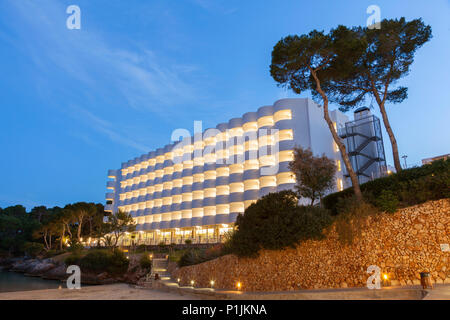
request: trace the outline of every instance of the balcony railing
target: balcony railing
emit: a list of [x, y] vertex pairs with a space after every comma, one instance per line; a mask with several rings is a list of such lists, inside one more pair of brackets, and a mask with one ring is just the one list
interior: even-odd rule
[[110, 201], [114, 200], [114, 193], [106, 193], [105, 198], [107, 200], [112, 200]]
[[163, 244], [168, 245], [172, 244], [181, 245], [186, 244], [186, 240], [190, 240], [192, 244], [214, 244], [223, 243], [225, 239], [223, 235], [218, 237], [194, 237], [196, 238], [188, 237], [178, 237], [170, 239], [171, 238], [149, 239], [123, 239], [121, 243], [122, 246], [129, 246], [133, 244], [138, 245], [158, 245]]
[[108, 178], [115, 179], [116, 179], [116, 178], [118, 175], [118, 170], [108, 170]]

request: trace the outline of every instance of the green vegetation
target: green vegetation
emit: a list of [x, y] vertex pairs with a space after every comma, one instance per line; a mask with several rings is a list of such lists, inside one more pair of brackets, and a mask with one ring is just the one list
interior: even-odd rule
[[223, 249], [223, 245], [219, 244], [207, 249], [191, 249], [185, 250], [179, 258], [178, 262], [178, 266], [181, 267], [193, 265], [201, 263], [218, 258], [226, 253]]
[[39, 255], [44, 249], [44, 245], [42, 243], [32, 242], [26, 242], [23, 247], [24, 253], [29, 256], [34, 258], [35, 257]]
[[89, 250], [84, 256], [80, 253], [74, 253], [70, 256], [66, 258], [65, 263], [67, 265], [79, 265], [82, 271], [87, 272], [92, 272], [96, 273], [107, 272], [112, 275], [121, 275], [125, 273], [128, 269], [129, 261], [121, 250], [115, 249], [96, 249], [92, 250]]
[[141, 269], [146, 269], [150, 271], [152, 266], [152, 261], [149, 256], [149, 254], [145, 253], [141, 255], [139, 262]]
[[349, 244], [353, 243], [354, 239], [360, 236], [362, 228], [364, 227], [368, 217], [380, 213], [379, 209], [364, 201], [360, 201], [354, 197], [340, 199], [337, 205], [338, 216], [334, 219], [335, 221], [336, 231], [339, 237], [339, 241], [344, 244]]
[[339, 137], [329, 116], [328, 107], [330, 102], [339, 104], [342, 111], [347, 111], [354, 107], [366, 103], [368, 98], [376, 101], [392, 146], [394, 163], [397, 171], [401, 171], [397, 142], [386, 111], [386, 103], [401, 103], [407, 98], [407, 87], [397, 87], [398, 81], [409, 73], [416, 51], [432, 38], [431, 27], [424, 24], [421, 19], [409, 20], [402, 19], [383, 19], [380, 29], [371, 29], [367, 27], [358, 27], [348, 28], [341, 25], [327, 33], [315, 30], [303, 35], [290, 35], [280, 40], [273, 49], [270, 69], [271, 75], [278, 84], [299, 94], [309, 90], [315, 99], [322, 102], [324, 119], [339, 149], [344, 163], [351, 180], [354, 194], [360, 202], [363, 198], [356, 175], [351, 165], [345, 145]]
[[[73, 252], [83, 250], [82, 240], [93, 239], [98, 239], [97, 246], [103, 245], [107, 247], [116, 247], [118, 240], [125, 232], [131, 232], [135, 230], [135, 225], [130, 215], [123, 212], [107, 215], [102, 204], [79, 202], [67, 205], [63, 208], [58, 207], [48, 208], [41, 206], [35, 207], [28, 213], [24, 207], [19, 205], [8, 207], [4, 209], [0, 208], [0, 252], [2, 256], [17, 256], [26, 254], [33, 257], [40, 256], [49, 258], [62, 253], [67, 250]], [[108, 216], [108, 223], [103, 222], [104, 216]]]
[[[389, 175], [389, 176], [371, 181], [361, 185], [361, 189], [365, 197], [366, 201], [383, 211], [392, 212], [399, 208], [422, 203], [431, 200], [436, 200], [450, 197], [450, 159], [446, 160], [441, 160], [419, 167], [405, 169], [398, 173]], [[323, 205], [334, 214], [338, 214], [338, 202], [353, 196], [353, 190], [350, 188], [343, 191], [329, 195], [323, 198]]]
[[299, 196], [311, 199], [311, 205], [313, 205], [316, 199], [322, 199], [323, 195], [334, 186], [335, 182], [334, 175], [335, 177], [336, 167], [333, 161], [324, 155], [320, 157], [315, 157], [311, 151], [311, 150], [299, 147], [294, 149], [294, 159], [289, 166], [291, 171], [295, 174], [297, 183], [296, 188], [297, 193]]
[[258, 255], [260, 249], [265, 249], [276, 250], [291, 246], [292, 247], [301, 241], [311, 239], [321, 239], [323, 236], [323, 229], [330, 225], [333, 220], [326, 210], [319, 207], [305, 206], [299, 206], [296, 193], [289, 191], [281, 191], [281, 192], [269, 194], [263, 197], [246, 209], [244, 215], [239, 215], [236, 223], [237, 229], [231, 236], [225, 245], [225, 251], [241, 256], [245, 256], [254, 257]]

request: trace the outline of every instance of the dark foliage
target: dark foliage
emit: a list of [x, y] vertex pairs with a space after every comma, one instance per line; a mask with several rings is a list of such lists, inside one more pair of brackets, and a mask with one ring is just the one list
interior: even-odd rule
[[298, 206], [296, 194], [291, 191], [280, 191], [282, 192], [268, 194], [246, 209], [244, 215], [239, 215], [236, 223], [237, 229], [232, 235], [226, 244], [226, 251], [240, 256], [254, 257], [258, 255], [260, 249], [276, 250], [295, 245], [301, 241], [309, 239], [321, 239], [323, 236], [323, 229], [330, 225], [333, 220], [326, 210], [319, 207], [310, 207]]
[[[422, 203], [428, 201], [441, 199], [450, 197], [450, 159], [446, 160], [441, 160], [419, 167], [402, 170], [401, 172], [382, 178], [371, 181], [361, 185], [361, 189], [363, 192], [367, 201], [373, 205], [388, 211], [392, 211], [394, 207], [404, 207]], [[337, 214], [337, 204], [340, 199], [352, 197], [354, 191], [350, 188], [343, 191], [329, 195], [323, 198], [323, 203], [326, 208], [330, 210], [333, 214]]]

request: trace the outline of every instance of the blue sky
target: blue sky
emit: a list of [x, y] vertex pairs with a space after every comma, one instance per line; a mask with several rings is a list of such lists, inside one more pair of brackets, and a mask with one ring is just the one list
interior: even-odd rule
[[[29, 208], [38, 205], [54, 206], [79, 201], [104, 202], [106, 170], [119, 167], [122, 162], [169, 143], [172, 131], [177, 128], [193, 129], [193, 120], [202, 120], [204, 129], [282, 98], [295, 96], [277, 87], [269, 73], [271, 51], [276, 42], [286, 35], [306, 33], [313, 29], [327, 30], [338, 25], [366, 25], [366, 8], [373, 3], [380, 7], [382, 18], [404, 17], [411, 19], [422, 17], [433, 29], [434, 39], [419, 50], [409, 76], [401, 82], [409, 88], [409, 99], [399, 105], [387, 107], [398, 141], [401, 155], [407, 154], [409, 164], [419, 164], [421, 159], [450, 152], [450, 85], [450, 2], [445, 0], [423, 1], [303, 1], [171, 0], [128, 1], [84, 0], [1, 0], [0, 5], [0, 141], [1, 158], [0, 207], [21, 203]], [[67, 30], [66, 25], [66, 8], [73, 3], [81, 7], [81, 30]], [[390, 145], [386, 140], [385, 145], [388, 161], [392, 163]]]

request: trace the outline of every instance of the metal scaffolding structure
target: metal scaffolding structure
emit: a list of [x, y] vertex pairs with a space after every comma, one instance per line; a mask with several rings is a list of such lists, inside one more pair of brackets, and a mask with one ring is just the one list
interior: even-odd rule
[[[359, 183], [363, 183], [371, 180], [385, 176], [387, 173], [387, 169], [380, 121], [376, 116], [372, 115], [356, 118], [357, 111], [355, 114], [355, 120], [346, 123], [344, 128], [339, 129], [338, 133], [341, 138], [345, 140], [348, 154], [350, 158], [353, 167], [358, 177]], [[365, 108], [360, 111], [365, 111], [369, 109]], [[349, 177], [348, 173], [344, 176]]]

